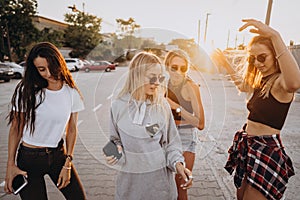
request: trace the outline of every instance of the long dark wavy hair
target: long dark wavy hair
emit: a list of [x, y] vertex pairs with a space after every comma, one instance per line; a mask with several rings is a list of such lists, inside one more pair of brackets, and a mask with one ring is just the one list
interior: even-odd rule
[[[23, 120], [25, 128], [30, 128], [30, 132], [32, 135], [35, 129], [36, 110], [39, 105], [44, 102], [45, 96], [45, 92], [44, 88], [47, 88], [48, 83], [39, 73], [35, 65], [34, 64], [34, 60], [38, 57], [45, 58], [47, 61], [49, 70], [52, 76], [57, 80], [61, 80], [72, 88], [74, 88], [81, 94], [75, 83], [66, 65], [66, 63], [62, 55], [56, 46], [48, 42], [42, 42], [35, 45], [31, 50], [27, 58], [26, 62], [26, 66], [24, 76], [21, 81], [17, 85], [11, 100], [11, 106], [10, 111], [7, 117], [9, 126], [15, 118], [17, 120], [18, 128], [18, 133], [20, 132], [21, 124], [21, 116]], [[35, 97], [39, 96], [39, 98]]]

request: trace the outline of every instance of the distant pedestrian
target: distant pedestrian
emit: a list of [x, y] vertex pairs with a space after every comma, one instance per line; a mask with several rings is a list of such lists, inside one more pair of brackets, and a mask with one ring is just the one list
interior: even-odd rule
[[[72, 200], [76, 199], [81, 200], [85, 199], [85, 193], [74, 166], [72, 163], [74, 148], [76, 141], [78, 112], [84, 109], [83, 102], [79, 91], [67, 67], [63, 57], [57, 48], [51, 43], [43, 42], [35, 45], [31, 50], [27, 59], [24, 77], [17, 86], [15, 90], [11, 101], [12, 107], [8, 117], [10, 126], [8, 144], [8, 157], [6, 173], [5, 192], [12, 193], [12, 182], [16, 175], [21, 174], [27, 177], [29, 183], [20, 192], [21, 199], [26, 200], [47, 200], [47, 194], [44, 176], [47, 174], [62, 193], [66, 199]], [[64, 145], [64, 131], [65, 132], [66, 148]]]
[[229, 157], [227, 162], [225, 168], [231, 175], [235, 169], [234, 183], [237, 188], [237, 197], [239, 200], [252, 199], [258, 200], [271, 199], [281, 199], [286, 188], [289, 178], [294, 175], [294, 171], [291, 160], [285, 151], [280, 138], [280, 133], [286, 119], [290, 105], [294, 98], [294, 94], [300, 87], [300, 73], [299, 68], [294, 58], [285, 45], [279, 33], [267, 25], [259, 21], [252, 19], [244, 19], [245, 24], [239, 29], [241, 31], [248, 27], [254, 27], [249, 31], [258, 35], [253, 38], [248, 47], [248, 60], [243, 76], [240, 76], [228, 62], [221, 51], [217, 51], [212, 57], [215, 63], [224, 67], [230, 75], [240, 91], [253, 95], [247, 103], [249, 113], [247, 122], [242, 129], [235, 134], [233, 144], [229, 150]]
[[120, 200], [136, 200], [140, 199], [147, 200], [175, 200], [177, 195], [173, 172], [177, 172], [185, 182], [180, 186], [186, 189], [190, 187], [192, 183], [192, 175], [191, 171], [184, 167], [184, 159], [182, 155], [182, 151], [180, 139], [172, 116], [170, 107], [167, 101], [164, 97], [167, 79], [165, 69], [161, 63], [159, 58], [153, 54], [144, 52], [140, 52], [130, 61], [128, 76], [125, 84], [116, 100], [112, 103], [111, 110], [111, 132], [110, 139], [117, 145], [120, 152], [122, 151], [122, 157], [118, 160], [112, 156], [106, 156], [107, 163], [112, 165], [117, 164], [122, 167], [117, 176], [115, 199]]
[[[195, 159], [196, 146], [197, 142], [198, 135], [198, 131], [204, 129], [205, 120], [204, 111], [202, 103], [200, 94], [199, 85], [194, 82], [188, 75], [190, 64], [189, 56], [182, 50], [177, 49], [170, 51], [166, 54], [164, 63], [168, 72], [169, 72], [170, 77], [168, 85], [167, 99], [170, 105], [175, 122], [180, 136], [183, 149], [183, 155], [185, 159], [186, 167], [191, 171], [192, 171]], [[185, 181], [183, 180], [178, 173], [176, 176], [176, 182], [178, 193], [178, 200], [188, 200], [187, 190], [186, 190], [179, 186]]]

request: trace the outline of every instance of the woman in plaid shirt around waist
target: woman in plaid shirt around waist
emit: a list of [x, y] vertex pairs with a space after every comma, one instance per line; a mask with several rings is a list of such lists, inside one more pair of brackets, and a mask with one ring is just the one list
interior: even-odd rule
[[247, 103], [247, 107], [249, 111], [247, 122], [241, 130], [236, 132], [233, 143], [228, 152], [229, 156], [225, 168], [231, 175], [235, 170], [234, 181], [237, 191], [237, 199], [242, 200], [247, 200], [254, 199], [258, 200], [271, 199], [281, 199], [286, 188], [289, 178], [294, 175], [294, 171], [291, 160], [285, 151], [280, 138], [280, 133], [286, 119], [290, 105], [294, 97], [294, 92], [300, 88], [300, 73], [299, 68], [294, 58], [285, 45], [279, 33], [267, 25], [259, 21], [252, 19], [244, 19], [245, 24], [239, 29], [241, 31], [248, 27], [253, 27], [250, 32], [258, 34], [258, 36], [253, 37], [247, 48], [248, 54], [247, 61], [244, 68], [244, 72], [241, 76], [226, 59], [223, 53], [218, 50], [211, 57], [217, 65], [223, 66], [231, 77], [238, 89], [251, 95]]

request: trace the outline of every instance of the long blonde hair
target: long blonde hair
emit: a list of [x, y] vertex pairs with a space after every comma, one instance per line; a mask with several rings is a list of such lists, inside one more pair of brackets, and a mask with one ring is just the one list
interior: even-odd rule
[[250, 88], [250, 93], [252, 93], [254, 89], [261, 88], [261, 93], [260, 95], [264, 97], [262, 98], [267, 98], [269, 95], [272, 86], [275, 81], [278, 77], [281, 72], [277, 61], [275, 57], [276, 53], [274, 47], [270, 38], [260, 36], [257, 36], [253, 37], [248, 46], [248, 48], [256, 44], [260, 44], [264, 45], [271, 50], [273, 58], [275, 61], [276, 72], [269, 76], [268, 79], [264, 80], [261, 78], [263, 78], [261, 72], [255, 67], [253, 63], [248, 62], [243, 74], [243, 83], [246, 88], [247, 86], [249, 90]]
[[[125, 83], [123, 87], [118, 95], [118, 99], [127, 94], [130, 94], [134, 99], [139, 100], [143, 100], [145, 97], [145, 91], [143, 85], [144, 87], [145, 76], [146, 72], [152, 67], [159, 65], [161, 66], [161, 71], [163, 75], [166, 75], [165, 68], [162, 64], [159, 58], [155, 55], [151, 53], [147, 52], [140, 52], [134, 56], [129, 65], [129, 70], [127, 78]], [[167, 81], [166, 78], [158, 87], [158, 92], [148, 99], [155, 103], [161, 104], [165, 94], [167, 83], [166, 85]]]

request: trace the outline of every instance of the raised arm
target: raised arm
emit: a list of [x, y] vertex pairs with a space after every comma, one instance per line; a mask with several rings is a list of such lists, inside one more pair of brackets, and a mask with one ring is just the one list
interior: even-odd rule
[[216, 66], [220, 68], [221, 67], [225, 68], [226, 71], [228, 75], [230, 75], [231, 80], [233, 81], [239, 91], [244, 92], [248, 92], [248, 90], [246, 86], [245, 86], [242, 78], [237, 72], [233, 66], [229, 62], [224, 54], [220, 49], [217, 49], [211, 54], [211, 58], [213, 62]]
[[250, 28], [250, 32], [259, 34], [260, 35], [265, 37], [269, 37], [272, 41], [275, 50], [276, 56], [281, 72], [279, 79], [282, 88], [291, 93], [294, 92], [300, 88], [300, 72], [299, 67], [295, 59], [291, 53], [287, 48], [279, 33], [280, 32], [278, 32], [267, 25], [259, 21], [252, 19], [243, 19], [245, 20], [241, 20], [246, 23], [240, 28], [240, 32], [241, 31], [250, 26], [255, 27], [251, 29]]

